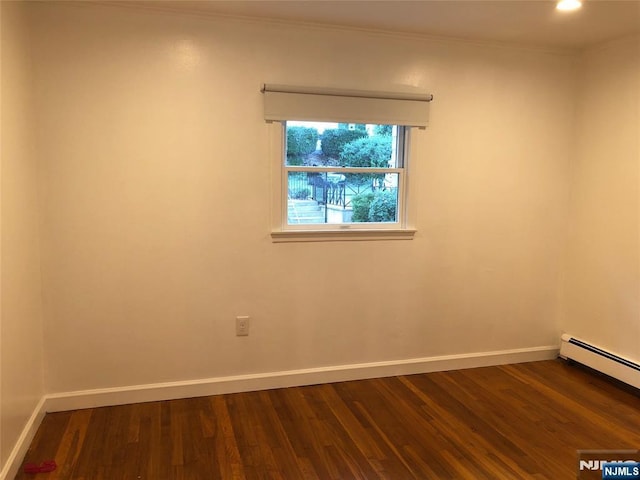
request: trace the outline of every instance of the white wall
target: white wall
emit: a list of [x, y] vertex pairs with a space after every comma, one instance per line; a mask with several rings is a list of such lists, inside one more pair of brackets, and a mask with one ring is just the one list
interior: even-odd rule
[[0, 5], [1, 29], [1, 138], [1, 212], [0, 355], [0, 469], [4, 466], [12, 449], [43, 393], [43, 345], [39, 236], [37, 164], [34, 147], [32, 89], [32, 71], [29, 52], [30, 44], [26, 7], [19, 3], [2, 1]]
[[[43, 186], [43, 257], [46, 373], [47, 391], [52, 392], [375, 361], [552, 345], [558, 343], [557, 288], [565, 222], [573, 97], [573, 65], [571, 57], [544, 52], [331, 29], [244, 22], [95, 6], [65, 6], [58, 3], [37, 5], [35, 48], [37, 119]], [[278, 244], [270, 243], [268, 128], [262, 120], [262, 82], [386, 90], [415, 87], [435, 93], [429, 130], [418, 133], [423, 147], [413, 173], [417, 181], [417, 235], [414, 241]], [[252, 332], [247, 339], [234, 337], [234, 316], [252, 315]]]
[[571, 188], [570, 221], [567, 261], [562, 308], [562, 328], [572, 334], [633, 359], [640, 360], [640, 77], [640, 36], [601, 45], [582, 54], [579, 72], [578, 109], [576, 128], [576, 145]]

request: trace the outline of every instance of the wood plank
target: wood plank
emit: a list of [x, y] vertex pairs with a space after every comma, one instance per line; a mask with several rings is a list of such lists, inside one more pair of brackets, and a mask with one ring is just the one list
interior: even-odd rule
[[[25, 463], [54, 459], [60, 464], [55, 472], [37, 476], [46, 480], [200, 480], [282, 479], [286, 480], [409, 479], [463, 480], [575, 479], [577, 449], [603, 449], [640, 448], [640, 397], [637, 391], [583, 368], [559, 360], [455, 371], [149, 403], [47, 414], [26, 455]], [[20, 472], [15, 480], [25, 480], [34, 477]]]

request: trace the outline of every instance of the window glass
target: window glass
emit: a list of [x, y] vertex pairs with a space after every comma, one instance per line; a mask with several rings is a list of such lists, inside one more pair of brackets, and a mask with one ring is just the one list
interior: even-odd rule
[[350, 224], [354, 226], [399, 223], [401, 214], [404, 163], [405, 127], [390, 125], [289, 121], [285, 123], [286, 143], [283, 165], [287, 199], [286, 223], [290, 226]]

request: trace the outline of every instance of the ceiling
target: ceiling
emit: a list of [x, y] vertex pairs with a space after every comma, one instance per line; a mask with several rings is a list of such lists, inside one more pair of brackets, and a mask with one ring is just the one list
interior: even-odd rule
[[384, 30], [425, 35], [451, 37], [474, 40], [514, 43], [524, 45], [568, 49], [580, 49], [609, 40], [640, 32], [640, 0], [584, 0], [582, 9], [572, 12], [562, 12], [555, 9], [555, 2], [551, 0], [360, 0], [251, 0], [198, 1], [184, 0], [151, 1], [122, 3], [141, 3], [148, 7], [152, 5], [194, 13], [231, 15]]

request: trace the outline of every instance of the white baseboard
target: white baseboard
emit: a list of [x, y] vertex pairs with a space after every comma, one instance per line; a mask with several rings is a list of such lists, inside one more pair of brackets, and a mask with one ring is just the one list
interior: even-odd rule
[[40, 399], [10, 454], [4, 466], [0, 472], [0, 480], [13, 480], [17, 475], [23, 460], [39, 427], [43, 420], [46, 412], [46, 395]]
[[354, 380], [489, 366], [553, 359], [557, 357], [559, 349], [556, 345], [530, 348], [443, 356], [336, 366], [255, 374], [222, 377], [184, 381], [79, 391], [51, 394], [46, 396], [45, 408], [47, 412], [52, 412], [145, 402], [166, 400], [298, 386]]

